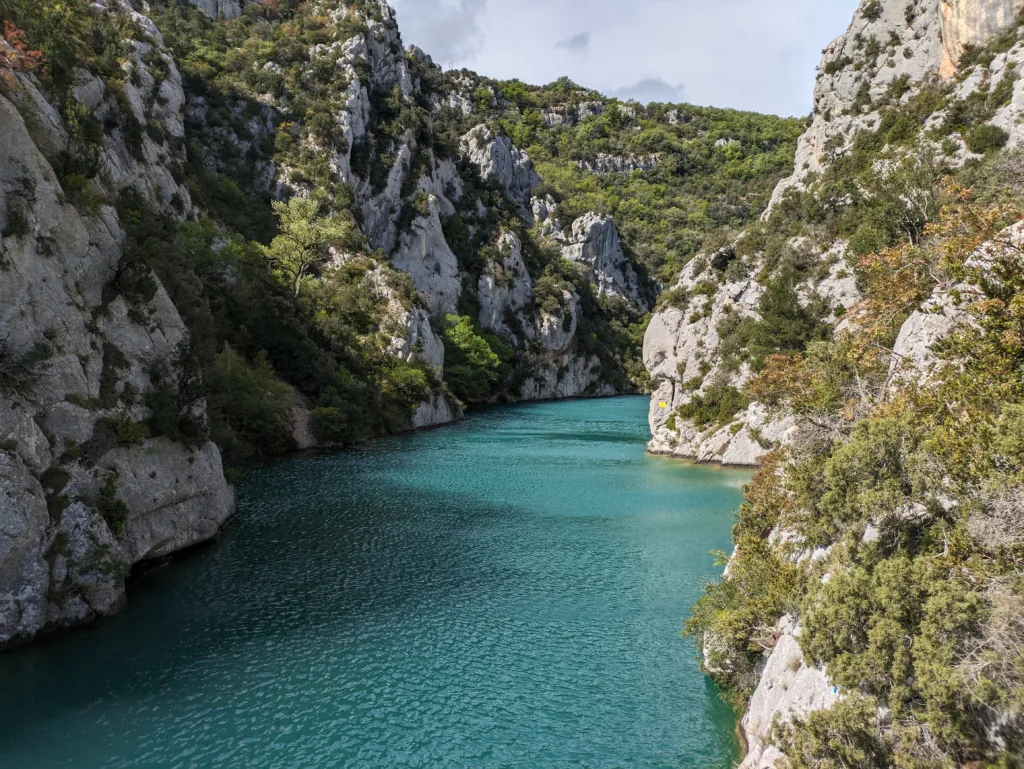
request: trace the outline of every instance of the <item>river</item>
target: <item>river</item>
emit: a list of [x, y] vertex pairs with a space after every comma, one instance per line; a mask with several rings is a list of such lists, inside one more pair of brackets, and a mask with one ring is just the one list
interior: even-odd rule
[[645, 454], [647, 399], [633, 398], [534, 404], [484, 410], [454, 427], [385, 440], [355, 451], [292, 459], [250, 469], [239, 487], [239, 515], [218, 541], [132, 581], [128, 610], [113, 619], [0, 656], [0, 767], [431, 767], [661, 767], [726, 769], [737, 756], [733, 714], [698, 669], [693, 646], [680, 636], [681, 619], [715, 569], [709, 551], [726, 549], [745, 473], [690, 465]]

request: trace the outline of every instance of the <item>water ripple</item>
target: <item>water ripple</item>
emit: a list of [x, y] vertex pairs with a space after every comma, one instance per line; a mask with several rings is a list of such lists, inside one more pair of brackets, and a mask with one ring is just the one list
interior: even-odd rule
[[98, 627], [0, 658], [0, 767], [393, 766], [416, 767], [729, 767], [735, 754], [731, 714], [695, 667], [692, 647], [678, 636], [680, 618], [713, 571], [708, 550], [725, 548], [742, 475], [645, 457], [646, 402], [643, 398], [497, 408], [450, 429], [390, 440], [348, 453], [290, 461], [252, 470], [241, 487], [239, 519], [216, 544], [135, 583], [127, 613]]

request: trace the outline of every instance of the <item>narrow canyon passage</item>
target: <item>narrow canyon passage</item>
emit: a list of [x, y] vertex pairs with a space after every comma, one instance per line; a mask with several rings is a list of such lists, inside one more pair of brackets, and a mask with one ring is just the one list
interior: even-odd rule
[[691, 644], [680, 637], [680, 620], [714, 570], [709, 550], [726, 548], [745, 473], [690, 465], [646, 455], [646, 398], [531, 404], [485, 411], [450, 429], [390, 439], [360, 450], [281, 462], [252, 469], [239, 487], [239, 516], [219, 542], [137, 580], [127, 612], [106, 623], [0, 657], [0, 765], [11, 767], [245, 765], [278, 766], [506, 766], [539, 765], [729, 767], [736, 755], [733, 715], [698, 669]]

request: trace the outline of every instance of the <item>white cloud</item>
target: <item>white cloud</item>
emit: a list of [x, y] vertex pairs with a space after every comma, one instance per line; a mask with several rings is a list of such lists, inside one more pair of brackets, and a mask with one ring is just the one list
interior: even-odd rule
[[458, 64], [471, 59], [477, 54], [485, 39], [484, 34], [479, 25], [480, 16], [487, 10], [488, 0], [412, 0], [408, 2], [392, 2], [405, 44], [416, 44], [432, 56], [437, 63], [445, 66], [453, 62]]
[[591, 32], [583, 32], [564, 39], [560, 41], [556, 44], [556, 48], [565, 50], [575, 54], [585, 54], [588, 52], [591, 38]]
[[618, 98], [625, 101], [632, 99], [644, 104], [652, 102], [677, 103], [685, 101], [685, 88], [681, 85], [673, 85], [660, 78], [654, 77], [646, 77], [630, 85], [609, 90], [606, 95]]
[[[811, 111], [815, 70], [823, 48], [849, 25], [859, 0], [728, 0], [596, 0], [390, 0], [397, 11], [405, 42], [420, 45], [440, 63], [453, 63], [495, 78], [515, 78], [540, 85], [566, 75], [580, 84], [610, 94], [662, 99], [669, 93], [681, 94], [679, 83], [686, 83], [685, 98], [695, 103], [803, 116]], [[587, 31], [580, 34], [581, 19], [586, 21]]]

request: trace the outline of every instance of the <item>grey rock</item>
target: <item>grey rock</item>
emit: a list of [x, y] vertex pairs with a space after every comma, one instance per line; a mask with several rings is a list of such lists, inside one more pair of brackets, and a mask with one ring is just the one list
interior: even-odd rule
[[527, 153], [515, 146], [509, 138], [504, 136], [495, 136], [486, 124], [481, 124], [462, 137], [461, 143], [464, 154], [478, 168], [483, 179], [494, 183], [503, 189], [510, 200], [518, 205], [524, 210], [524, 215], [528, 210], [532, 191], [541, 181], [535, 171]]
[[812, 712], [829, 708], [838, 701], [839, 696], [823, 668], [807, 665], [798, 644], [799, 627], [794, 618], [788, 616], [781, 619], [777, 628], [778, 639], [764, 666], [760, 680], [741, 723], [748, 742], [748, 753], [739, 769], [768, 769], [777, 765], [784, 756], [772, 742], [774, 724], [790, 722], [794, 717], [804, 718]]
[[412, 277], [415, 287], [425, 296], [431, 313], [439, 315], [451, 314], [456, 312], [461, 291], [461, 280], [457, 259], [445, 240], [440, 219], [439, 201], [431, 197], [429, 216], [417, 218], [412, 224], [410, 232], [402, 234], [397, 251], [391, 256], [391, 262], [394, 267], [407, 273]]
[[30, 638], [44, 627], [46, 620], [46, 597], [49, 586], [48, 567], [44, 559], [46, 534], [49, 520], [44, 492], [39, 482], [18, 457], [0, 450], [0, 647], [13, 641]]
[[249, 0], [190, 0], [190, 2], [209, 16], [214, 19], [222, 18], [228, 20], [234, 19], [241, 15], [242, 9], [242, 5]]
[[[99, 439], [87, 455], [78, 451], [95, 437], [100, 419], [146, 420], [145, 395], [151, 386], [150, 370], [174, 363], [177, 346], [188, 336], [183, 321], [160, 284], [146, 305], [132, 305], [107, 289], [119, 265], [124, 234], [113, 207], [85, 214], [66, 201], [50, 162], [66, 140], [62, 124], [31, 80], [23, 79], [13, 97], [0, 99], [0, 223], [6, 224], [15, 210], [28, 221], [28, 233], [3, 238], [3, 278], [0, 282], [0, 336], [16, 355], [45, 343], [50, 353], [33, 384], [25, 392], [0, 392], [0, 445], [13, 447], [0, 455], [0, 644], [23, 640], [56, 627], [68, 626], [117, 611], [124, 602], [123, 577], [132, 562], [169, 554], [214, 535], [234, 509], [233, 493], [224, 478], [218, 450], [211, 443], [195, 453], [164, 438], [135, 446], [106, 447]], [[116, 132], [108, 132], [101, 148], [102, 192], [110, 193], [123, 182], [136, 184], [153, 205], [173, 211], [172, 198], [189, 211], [188, 193], [172, 179], [170, 146], [145, 138], [139, 159]], [[159, 121], [168, 136], [182, 135], [184, 99], [174, 64], [158, 89], [163, 102], [149, 112], [142, 92], [158, 88], [145, 60], [167, 55], [153, 23], [120, 0], [109, 0], [96, 6], [129, 13], [147, 38], [132, 45], [131, 63], [137, 75], [125, 88], [126, 105], [138, 117]], [[94, 506], [104, 478], [116, 471], [119, 498], [126, 506], [124, 527], [117, 537]], [[101, 82], [83, 70], [76, 79], [74, 90], [100, 120], [117, 106]]]
[[650, 171], [654, 169], [661, 163], [663, 156], [659, 153], [648, 155], [633, 155], [617, 156], [599, 152], [593, 159], [577, 161], [576, 165], [579, 169], [593, 173], [631, 173], [637, 171]]
[[589, 212], [574, 222], [572, 228], [572, 237], [563, 247], [563, 257], [582, 266], [586, 269], [588, 279], [597, 287], [599, 295], [620, 296], [643, 310], [649, 309], [649, 304], [643, 293], [635, 268], [624, 252], [614, 220], [607, 216]]
[[506, 321], [509, 315], [518, 315], [532, 301], [533, 293], [531, 281], [522, 257], [522, 244], [517, 234], [506, 231], [498, 239], [498, 252], [501, 258], [486, 265], [478, 282], [477, 290], [480, 307], [478, 319], [482, 328], [497, 333], [511, 333]]

